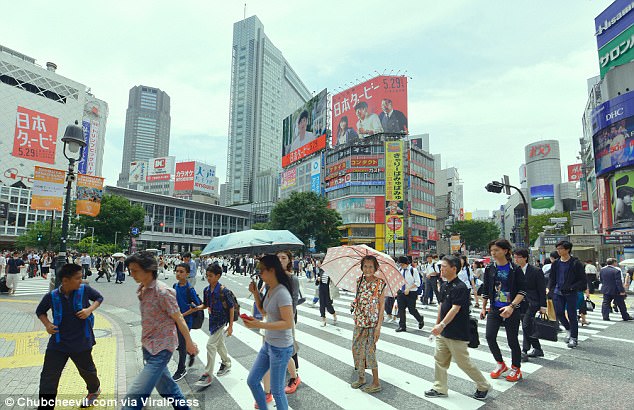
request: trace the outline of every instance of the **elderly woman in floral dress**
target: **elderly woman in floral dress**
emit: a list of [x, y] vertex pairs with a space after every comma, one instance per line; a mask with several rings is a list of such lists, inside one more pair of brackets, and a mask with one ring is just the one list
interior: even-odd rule
[[365, 369], [372, 369], [373, 383], [363, 388], [365, 393], [376, 393], [382, 390], [379, 379], [376, 355], [376, 343], [379, 337], [384, 313], [384, 292], [386, 285], [384, 280], [374, 276], [380, 265], [374, 256], [368, 255], [361, 260], [361, 268], [363, 273], [357, 282], [356, 297], [352, 303], [351, 310], [355, 323], [352, 347], [352, 351], [355, 367], [358, 371], [358, 380], [351, 384], [352, 389], [357, 389], [365, 385]]

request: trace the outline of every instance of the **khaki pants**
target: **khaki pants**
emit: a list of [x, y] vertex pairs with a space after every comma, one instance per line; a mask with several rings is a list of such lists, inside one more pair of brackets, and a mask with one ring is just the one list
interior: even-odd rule
[[20, 274], [15, 274], [9, 273], [7, 274], [6, 275], [6, 284], [9, 289], [10, 287], [10, 293], [15, 293], [16, 288], [17, 290], [17, 285], [19, 281]]
[[459, 340], [449, 339], [438, 335], [436, 340], [435, 363], [435, 381], [433, 389], [440, 393], [447, 394], [448, 390], [447, 381], [447, 372], [452, 358], [462, 371], [466, 373], [476, 384], [479, 391], [487, 391], [491, 389], [491, 386], [477, 367], [471, 362], [467, 349], [468, 342]]
[[224, 327], [217, 330], [217, 331], [210, 335], [207, 345], [207, 364], [204, 372], [212, 376], [214, 371], [216, 351], [220, 355], [222, 363], [229, 368], [231, 365], [231, 361], [228, 355], [225, 343], [225, 338]]

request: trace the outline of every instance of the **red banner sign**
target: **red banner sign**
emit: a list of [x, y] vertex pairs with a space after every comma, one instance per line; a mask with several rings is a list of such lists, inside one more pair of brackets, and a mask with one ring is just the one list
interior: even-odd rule
[[58, 119], [54, 117], [22, 107], [18, 106], [12, 156], [50, 164], [55, 163], [55, 159], [58, 125]]
[[176, 164], [175, 173], [175, 178], [174, 191], [185, 191], [194, 189], [194, 181], [195, 161], [190, 161], [188, 162], [181, 162]]
[[568, 168], [568, 181], [571, 182], [576, 182], [580, 180], [582, 176], [582, 164], [576, 164], [572, 165], [568, 165], [567, 170]]

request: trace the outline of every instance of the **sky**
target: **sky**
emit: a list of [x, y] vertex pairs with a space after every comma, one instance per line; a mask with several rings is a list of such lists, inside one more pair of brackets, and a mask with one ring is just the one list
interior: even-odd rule
[[[408, 117], [410, 134], [430, 133], [431, 152], [442, 156], [442, 167], [457, 166], [464, 185], [464, 210], [497, 209], [507, 200], [505, 196], [487, 193], [483, 186], [508, 174], [512, 183], [519, 184], [518, 170], [527, 144], [544, 139], [559, 139], [564, 182], [566, 165], [576, 163], [582, 131], [582, 115], [587, 99], [587, 79], [599, 74], [593, 19], [610, 4], [611, 0], [536, 0], [529, 2], [509, 0], [386, 1], [306, 1], [250, 0], [246, 6], [246, 16], [257, 15], [264, 25], [265, 32], [311, 91], [336, 90], [384, 72], [405, 73], [408, 77]], [[57, 73], [89, 86], [93, 94], [109, 104], [103, 174], [108, 185], [115, 185], [121, 165], [125, 117], [129, 88], [141, 84], [160, 88], [171, 96], [171, 153], [179, 160], [200, 160], [216, 166], [221, 183], [226, 177], [232, 32], [232, 24], [245, 16], [245, 2], [192, 0], [179, 2], [158, 0], [110, 1], [102, 4], [71, 0], [57, 1], [14, 1], [3, 4], [0, 44], [35, 58], [40, 66], [51, 60], [58, 65]]]

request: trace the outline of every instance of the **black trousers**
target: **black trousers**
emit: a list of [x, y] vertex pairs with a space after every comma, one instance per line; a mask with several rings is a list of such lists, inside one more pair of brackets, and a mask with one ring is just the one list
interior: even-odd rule
[[512, 353], [512, 365], [518, 368], [521, 367], [521, 350], [518, 338], [519, 327], [521, 318], [521, 313], [516, 309], [510, 317], [505, 319], [500, 316], [499, 308], [492, 306], [487, 316], [486, 331], [486, 339], [490, 350], [497, 362], [503, 362], [503, 358], [497, 340], [498, 332], [500, 327], [504, 325], [507, 337], [507, 341]]
[[394, 297], [389, 297], [388, 295], [385, 300], [385, 307], [384, 307], [386, 315], [392, 315], [395, 299]]
[[429, 278], [429, 282], [431, 285], [431, 289], [427, 290], [427, 292], [425, 296], [427, 299], [427, 303], [430, 304], [432, 303], [434, 294], [435, 294], [437, 302], [439, 303], [440, 299], [439, 295], [438, 282], [438, 276], [432, 276]]
[[539, 307], [537, 303], [530, 303], [528, 309], [522, 316], [523, 341], [522, 348], [523, 351], [526, 352], [532, 347], [538, 350], [541, 350], [541, 345], [539, 339], [531, 337], [534, 332], [534, 322], [535, 314], [539, 311]]
[[413, 290], [407, 295], [401, 292], [398, 293], [397, 299], [398, 307], [399, 323], [399, 327], [406, 328], [406, 307], [409, 312], [419, 323], [423, 321], [423, 319], [420, 314], [416, 309], [417, 293]]
[[86, 264], [84, 264], [83, 266], [82, 264], [83, 272], [83, 279], [86, 279], [90, 270], [90, 265]]
[[70, 353], [48, 349], [45, 354], [43, 366], [40, 377], [39, 392], [40, 400], [45, 399], [49, 405], [40, 405], [37, 409], [53, 409], [60, 378], [63, 370], [69, 358], [73, 361], [80, 375], [85, 380], [88, 393], [93, 393], [97, 392], [100, 386], [100, 381], [97, 375], [97, 371], [91, 354], [92, 349], [80, 352], [74, 352]]
[[621, 315], [624, 320], [630, 317], [627, 312], [627, 308], [624, 299], [623, 295], [618, 294], [614, 295], [610, 295], [604, 294], [603, 296], [602, 309], [602, 313], [603, 319], [609, 319], [609, 315], [611, 310], [610, 306], [613, 301], [618, 308]]
[[178, 346], [177, 350], [179, 354], [177, 372], [185, 371], [185, 365], [186, 359], [188, 355], [186, 349], [186, 342], [183, 336], [177, 326]]
[[333, 302], [330, 296], [329, 289], [329, 285], [326, 283], [320, 283], [319, 288], [319, 294], [320, 314], [322, 318], [326, 318], [325, 314], [326, 310], [331, 314], [335, 314], [334, 308], [332, 304]]

